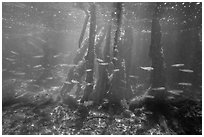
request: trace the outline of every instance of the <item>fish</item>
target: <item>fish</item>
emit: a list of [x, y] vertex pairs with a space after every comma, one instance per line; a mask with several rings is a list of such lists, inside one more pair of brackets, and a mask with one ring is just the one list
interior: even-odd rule
[[174, 67], [181, 67], [185, 65], [183, 64], [174, 64], [170, 66]]
[[179, 71], [189, 73], [193, 73], [195, 71], [188, 69], [179, 69]]
[[26, 8], [26, 5], [22, 3], [17, 3], [13, 4], [13, 5], [19, 8], [23, 8], [21, 9]]
[[150, 114], [150, 115], [154, 113], [150, 111], [144, 111], [145, 114]]
[[18, 94], [15, 98], [17, 99], [24, 96], [25, 95], [29, 93], [27, 92], [26, 92], [22, 94], [18, 96]]
[[50, 88], [53, 90], [56, 90], [60, 88], [56, 86], [54, 86]]
[[43, 58], [43, 55], [39, 55], [37, 56], [33, 56], [33, 58]]
[[183, 93], [183, 90], [169, 90], [166, 92], [168, 92], [175, 95], [180, 95], [180, 93]]
[[2, 69], [3, 72], [8, 70], [6, 69]]
[[52, 56], [55, 58], [62, 56], [61, 55], [61, 54], [57, 54], [57, 55]]
[[32, 79], [25, 80], [28, 82], [32, 82], [36, 80], [33, 79]]
[[86, 85], [91, 86], [89, 85], [93, 85], [93, 83], [86, 83]]
[[71, 80], [72, 83], [76, 84], [81, 83], [75, 80]]
[[67, 64], [59, 64], [59, 66], [63, 67], [67, 67], [69, 65]]
[[111, 81], [113, 78], [113, 72], [109, 77], [108, 75], [108, 79]]
[[140, 32], [145, 33], [151, 33], [151, 31], [149, 30], [143, 30]]
[[87, 69], [86, 72], [94, 71], [92, 69]]
[[133, 78], [138, 79], [139, 77], [138, 76], [130, 75], [128, 76], [131, 78]]
[[16, 72], [13, 74], [18, 75], [25, 75], [27, 73], [21, 72]]
[[99, 65], [104, 65], [105, 66], [110, 64], [108, 63], [99, 63]]
[[157, 88], [152, 88], [152, 90], [159, 90], [157, 91], [165, 90], [165, 87], [159, 87]]
[[67, 81], [63, 82], [66, 84], [73, 84], [71, 82]]
[[147, 71], [151, 71], [155, 68], [149, 67], [139, 67], [142, 69]]
[[155, 96], [147, 95], [146, 94], [145, 98], [149, 98], [153, 99], [154, 97]]
[[16, 59], [8, 58], [4, 58], [7, 60], [12, 62], [16, 61]]
[[52, 77], [48, 77], [45, 79], [49, 79], [50, 80], [54, 78]]
[[126, 81], [125, 80], [121, 80], [121, 83], [122, 81], [125, 85], [126, 83]]
[[119, 71], [119, 69], [115, 69], [112, 71], [117, 72]]
[[104, 62], [102, 59], [97, 58], [96, 60], [99, 62], [102, 62], [100, 63]]
[[188, 83], [182, 82], [180, 83], [178, 83], [178, 85], [185, 86], [192, 86], [192, 83]]
[[33, 66], [33, 68], [39, 68], [43, 66], [41, 65], [35, 65], [37, 66]]
[[176, 98], [172, 96], [168, 96], [167, 98], [171, 100], [174, 100]]
[[11, 53], [15, 55], [19, 55], [19, 53], [12, 51], [10, 51]]
[[116, 52], [119, 52], [118, 49], [113, 50]]
[[119, 59], [115, 57], [112, 59], [117, 61]]

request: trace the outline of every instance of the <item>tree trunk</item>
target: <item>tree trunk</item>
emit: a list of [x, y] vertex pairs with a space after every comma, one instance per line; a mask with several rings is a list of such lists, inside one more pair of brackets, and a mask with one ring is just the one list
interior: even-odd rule
[[93, 89], [94, 82], [93, 78], [94, 70], [93, 72], [94, 68], [94, 59], [95, 55], [94, 50], [95, 34], [96, 28], [96, 17], [95, 8], [95, 4], [92, 4], [90, 8], [90, 23], [89, 40], [89, 45], [87, 54], [85, 58], [86, 62], [86, 73], [87, 71], [86, 78], [86, 82], [87, 84], [84, 91], [84, 94], [81, 100], [82, 104], [85, 101], [87, 101], [89, 96]]
[[[154, 105], [156, 103], [163, 104], [165, 100], [166, 89], [165, 86], [166, 79], [165, 78], [165, 67], [163, 51], [161, 43], [161, 27], [159, 21], [158, 15], [159, 9], [158, 11], [159, 6], [157, 6], [155, 10], [155, 12], [152, 21], [151, 39], [151, 43], [150, 48], [149, 55], [152, 60], [152, 66], [153, 70], [151, 74], [151, 81], [150, 79], [151, 85], [151, 89], [148, 94], [154, 97], [153, 102]], [[150, 99], [151, 101], [151, 98]]]
[[[71, 80], [77, 80], [75, 81], [81, 82], [81, 79], [85, 73], [86, 68], [86, 64], [84, 59], [83, 59], [87, 51], [87, 49], [89, 45], [88, 40], [89, 40], [87, 37], [87, 40], [86, 38], [82, 44], [82, 47], [79, 49], [78, 49], [74, 59], [73, 60], [73, 64], [77, 66], [75, 66], [71, 67], [68, 73], [66, 81], [63, 85], [61, 90], [61, 94], [62, 96], [66, 94], [68, 91], [69, 93], [74, 86], [76, 84], [71, 82], [73, 81]], [[98, 36], [96, 42], [96, 47], [100, 47], [100, 46], [102, 42], [102, 39], [105, 37], [102, 35]], [[79, 83], [77, 89], [76, 93], [76, 97], [77, 95], [80, 91], [80, 85]]]
[[74, 59], [73, 60], [73, 64], [77, 66], [74, 66], [70, 68], [68, 73], [67, 76], [66, 82], [64, 83], [60, 92], [62, 97], [68, 92], [70, 92], [73, 87], [76, 84], [71, 81], [73, 80], [80, 81], [82, 76], [84, 75], [85, 71], [85, 65], [84, 60], [82, 60], [85, 54], [88, 47], [88, 43], [86, 39], [82, 47], [78, 50], [76, 55]]
[[133, 38], [133, 33], [132, 28], [126, 25], [125, 30], [124, 42], [123, 43], [120, 48], [122, 55], [123, 59], [124, 57], [125, 63], [125, 74], [126, 90], [125, 95], [126, 99], [130, 99], [131, 98], [133, 94], [130, 86], [129, 77], [131, 68], [131, 64], [132, 60], [131, 62], [132, 55], [131, 52], [132, 54]]
[[[103, 56], [102, 59], [103, 57], [103, 62], [99, 62], [98, 69], [99, 76], [97, 80], [95, 91], [96, 91], [95, 103], [98, 104], [100, 103], [105, 96], [107, 92], [108, 86], [108, 70], [107, 72], [108, 63], [110, 62], [109, 58], [110, 60], [110, 43], [111, 37], [110, 39], [111, 31], [111, 25], [108, 26], [108, 31], [106, 37], [106, 44], [104, 48]], [[107, 66], [106, 64], [104, 65], [103, 63], [107, 63]]]
[[111, 38], [111, 23], [108, 27], [108, 31], [106, 37], [106, 41], [103, 54], [104, 61], [108, 63], [110, 62], [110, 52]]
[[119, 51], [118, 46], [119, 42], [120, 30], [122, 22], [122, 3], [116, 3], [116, 26], [117, 26], [114, 39], [113, 56], [112, 62], [114, 66], [113, 75], [113, 77], [110, 83], [111, 83], [109, 91], [109, 101], [114, 104], [119, 104], [121, 99], [124, 97], [124, 88], [125, 86], [123, 82], [122, 81], [124, 75], [124, 71], [121, 66], [121, 61], [122, 61], [120, 57], [119, 56]]
[[81, 44], [83, 40], [83, 36], [84, 37], [87, 26], [88, 22], [89, 16], [87, 12], [88, 11], [85, 11], [86, 17], [85, 16], [85, 21], [83, 25], [82, 31], [79, 39], [79, 49], [81, 46]]
[[101, 53], [102, 49], [101, 50], [102, 46], [102, 43], [106, 35], [106, 33], [107, 29], [103, 27], [98, 30], [100, 30], [98, 34], [97, 32], [95, 47], [95, 51], [97, 58], [103, 58], [102, 51]]
[[201, 89], [200, 88], [202, 84], [202, 42], [201, 38], [199, 38], [201, 34], [202, 31], [200, 29], [196, 29], [193, 31], [193, 35], [194, 47], [195, 45], [194, 49], [193, 58], [191, 62], [191, 67], [194, 72], [192, 77], [191, 81], [193, 85], [193, 90], [197, 89]]

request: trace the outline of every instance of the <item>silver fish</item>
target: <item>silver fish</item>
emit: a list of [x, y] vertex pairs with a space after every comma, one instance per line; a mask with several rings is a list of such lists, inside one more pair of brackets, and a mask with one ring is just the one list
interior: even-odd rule
[[45, 78], [49, 80], [53, 79], [53, 77], [47, 77], [49, 78]]
[[99, 65], [105, 65], [103, 66], [110, 64], [108, 63], [99, 63]]
[[11, 53], [15, 55], [19, 55], [19, 53], [12, 51], [10, 51]]
[[179, 94], [184, 92], [181, 90], [168, 90], [169, 93], [176, 95], [181, 95]]
[[12, 62], [17, 60], [10, 58], [9, 58], [4, 58], [7, 60]]
[[72, 83], [76, 84], [81, 83], [75, 80], [71, 80]]
[[91, 86], [89, 85], [93, 85], [93, 83], [86, 83], [86, 85]]
[[29, 93], [27, 92], [24, 93], [20, 95], [15, 97], [17, 99], [24, 96], [25, 95]]
[[33, 79], [28, 79], [27, 82], [32, 82], [36, 80]]
[[145, 98], [149, 98], [153, 99], [154, 97], [155, 96], [147, 95], [146, 94]]
[[183, 64], [174, 64], [170, 66], [174, 67], [181, 67], [185, 65]]
[[71, 84], [71, 82], [67, 81], [63, 82], [66, 84]]
[[120, 69], [115, 69], [112, 71], [116, 72], [120, 71]]
[[122, 81], [125, 85], [126, 83], [126, 81], [125, 80], [121, 80], [121, 83]]
[[70, 66], [67, 64], [59, 64], [59, 66], [64, 67]]
[[159, 90], [157, 91], [165, 90], [165, 87], [159, 87], [157, 88], [152, 88], [152, 90]]
[[192, 86], [192, 83], [188, 83], [182, 82], [183, 83], [178, 83], [178, 85], [187, 86]]
[[149, 111], [144, 111], [145, 114], [153, 114], [153, 112]]
[[112, 59], [117, 61], [119, 59], [115, 57]]
[[100, 63], [104, 62], [102, 59], [97, 58], [96, 60], [99, 62], [102, 62]]
[[43, 58], [43, 55], [39, 55], [37, 56], [33, 56], [33, 58]]
[[92, 69], [87, 69], [86, 72], [88, 72], [92, 71]]
[[32, 68], [39, 68], [43, 66], [41, 65], [37, 65]]
[[172, 96], [170, 96], [166, 98], [169, 98], [167, 99], [173, 100], [176, 98]]
[[151, 71], [155, 68], [149, 67], [139, 67], [142, 69], [147, 71]]
[[56, 58], [64, 55], [61, 53], [55, 55], [52, 57]]
[[193, 73], [195, 71], [188, 69], [180, 69], [178, 70], [184, 72], [189, 73]]
[[133, 78], [138, 79], [139, 77], [138, 76], [130, 75], [128, 76], [131, 78]]
[[21, 72], [16, 72], [13, 74], [18, 75], [25, 75], [27, 73]]
[[118, 49], [113, 50], [116, 52], [119, 52]]

